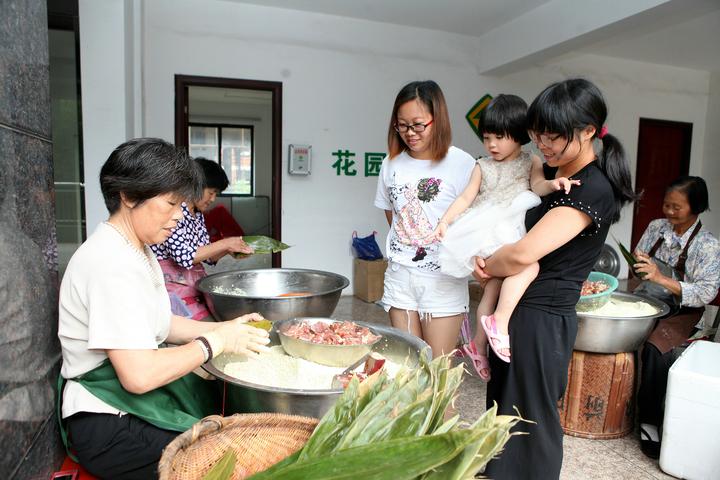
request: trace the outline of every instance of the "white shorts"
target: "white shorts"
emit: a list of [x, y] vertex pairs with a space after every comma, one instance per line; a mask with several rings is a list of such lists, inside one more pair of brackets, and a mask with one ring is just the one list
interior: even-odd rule
[[384, 291], [382, 302], [386, 311], [392, 308], [415, 311], [419, 312], [421, 318], [454, 316], [468, 311], [469, 299], [468, 282], [466, 278], [460, 279], [439, 273], [431, 272], [425, 272], [393, 262], [389, 262], [384, 279]]

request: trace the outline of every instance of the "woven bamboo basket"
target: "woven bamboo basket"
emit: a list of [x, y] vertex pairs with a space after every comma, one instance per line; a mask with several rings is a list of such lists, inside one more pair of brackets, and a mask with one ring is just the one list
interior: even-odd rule
[[307, 441], [319, 421], [313, 418], [271, 413], [260, 414], [236, 414], [228, 417], [210, 416], [203, 419], [187, 431], [181, 434], [166, 447], [159, 463], [159, 480], [185, 480], [202, 479], [230, 448], [234, 450], [237, 459], [232, 480], [243, 479], [266, 469], [300, 449]]
[[633, 352], [610, 354], [604, 354], [574, 351], [568, 370], [568, 383], [565, 394], [558, 406], [561, 426], [566, 434], [589, 439], [611, 439], [623, 437], [631, 432], [633, 427], [633, 397], [635, 381], [635, 361]]

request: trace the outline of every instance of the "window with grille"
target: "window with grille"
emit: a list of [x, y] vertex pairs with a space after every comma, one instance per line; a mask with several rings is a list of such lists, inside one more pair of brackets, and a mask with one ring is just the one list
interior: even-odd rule
[[222, 194], [229, 195], [253, 196], [253, 171], [254, 165], [253, 150], [253, 127], [240, 125], [189, 123], [188, 135], [189, 141], [189, 154], [193, 157], [203, 157], [218, 162], [225, 172], [229, 180], [229, 186]]

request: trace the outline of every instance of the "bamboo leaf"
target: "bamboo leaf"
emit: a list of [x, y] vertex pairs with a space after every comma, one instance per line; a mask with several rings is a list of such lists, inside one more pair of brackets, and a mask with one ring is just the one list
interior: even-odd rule
[[[492, 458], [500, 454], [502, 450], [511, 437], [520, 433], [510, 433], [510, 431], [518, 422], [522, 421], [532, 423], [520, 417], [501, 415], [496, 417], [490, 430], [492, 433], [483, 439], [477, 454], [468, 468], [467, 473], [472, 473], [473, 475], [486, 465]], [[497, 405], [492, 408], [496, 409]]]
[[327, 412], [316, 427], [313, 433], [299, 455], [300, 460], [323, 454], [332, 449], [339, 439], [345, 434], [346, 430], [352, 423], [355, 417], [352, 415], [353, 409], [358, 398], [358, 393], [359, 383], [357, 379], [353, 378], [341, 396], [336, 402], [330, 411]]
[[[290, 247], [290, 246], [278, 240], [265, 236], [259, 235], [257, 236], [243, 236], [243, 241], [254, 249], [254, 254], [268, 254], [280, 252]], [[243, 258], [252, 254], [245, 254], [237, 252], [233, 254], [236, 258]]]
[[420, 395], [416, 401], [410, 404], [405, 408], [397, 413], [392, 420], [384, 425], [371, 436], [363, 436], [359, 438], [359, 444], [405, 437], [421, 435], [419, 431], [431, 407], [433, 391], [428, 389]]
[[482, 442], [478, 447], [477, 453], [468, 466], [466, 472], [466, 478], [471, 478], [483, 468], [484, 468], [491, 459], [500, 454], [505, 445], [513, 434], [504, 429], [495, 429], [489, 431], [490, 433]]
[[[389, 427], [400, 413], [405, 411], [409, 406], [416, 402], [423, 393], [422, 387], [428, 374], [418, 369], [415, 376], [398, 388], [389, 389], [388, 395], [380, 394], [359, 414], [355, 423], [348, 431], [345, 437], [338, 443], [337, 450], [386, 438], [378, 433]], [[428, 387], [426, 397], [428, 404], [432, 399], [432, 391]], [[419, 425], [423, 424], [421, 419]]]
[[203, 478], [203, 480], [225, 480], [230, 479], [233, 473], [237, 459], [235, 453], [232, 449], [228, 449], [220, 459], [208, 472]]
[[262, 473], [270, 475], [284, 468], [297, 462], [301, 452], [301, 450], [297, 450], [296, 452], [275, 464], [270, 467], [262, 472]]
[[403, 438], [345, 449], [323, 457], [299, 462], [268, 475], [262, 472], [250, 478], [254, 480], [280, 479], [285, 480], [340, 480], [344, 479], [383, 480], [410, 480], [427, 471], [450, 460], [465, 448], [473, 438], [475, 432], [467, 430], [459, 430], [438, 435]]
[[336, 450], [348, 447], [355, 444], [355, 439], [362, 434], [369, 434], [375, 429], [375, 425], [380, 425], [387, 422], [389, 414], [393, 407], [399, 405], [399, 399], [395, 397], [399, 389], [402, 388], [398, 383], [393, 382], [388, 385], [388, 388], [380, 392], [367, 404], [363, 410], [359, 412], [354, 422], [345, 432], [343, 438], [338, 441], [335, 447]]
[[449, 369], [449, 361], [448, 366], [439, 373], [439, 380], [436, 384], [433, 410], [426, 420], [426, 424], [422, 427], [425, 433], [432, 433], [444, 422], [445, 412], [453, 400], [458, 389], [461, 383], [464, 372], [462, 365]]
[[628, 265], [629, 270], [640, 278], [642, 278], [647, 274], [644, 272], [638, 272], [636, 273], [634, 269], [634, 265], [638, 263], [637, 259], [634, 256], [613, 234], [613, 239], [615, 240], [622, 255], [626, 261]]
[[455, 415], [437, 428], [432, 434], [440, 434], [445, 433], [450, 430], [457, 425], [460, 417], [459, 415]]

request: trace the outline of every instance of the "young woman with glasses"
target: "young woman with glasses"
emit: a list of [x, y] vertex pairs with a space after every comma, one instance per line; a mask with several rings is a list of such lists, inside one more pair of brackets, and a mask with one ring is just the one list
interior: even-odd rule
[[[484, 475], [499, 479], [558, 479], [561, 470], [563, 433], [556, 404], [566, 389], [568, 367], [577, 333], [576, 305], [582, 285], [600, 253], [610, 226], [619, 220], [621, 208], [636, 197], [631, 184], [628, 164], [621, 143], [604, 128], [607, 112], [602, 94], [594, 84], [584, 79], [571, 79], [550, 85], [533, 101], [528, 111], [528, 123], [531, 135], [545, 159], [545, 176], [549, 179], [563, 177], [581, 181], [566, 194], [563, 189], [544, 196], [540, 205], [527, 213], [525, 220], [528, 233], [517, 242], [503, 246], [487, 259], [477, 257], [475, 275], [480, 278], [503, 278], [518, 273], [534, 262], [539, 262], [539, 272], [513, 312], [509, 326], [513, 362], [507, 363], [490, 354], [492, 378], [488, 384], [487, 405], [497, 402], [501, 414], [513, 414], [517, 411], [532, 423], [523, 423], [516, 430], [527, 432], [512, 439], [499, 458], [489, 463]], [[596, 138], [602, 146], [596, 151], [593, 144]]]
[[388, 155], [382, 164], [374, 205], [384, 210], [390, 227], [386, 247], [389, 264], [385, 274], [383, 302], [394, 327], [407, 331], [425, 340], [432, 347], [433, 357], [454, 350], [463, 318], [468, 309], [469, 297], [467, 282], [441, 273], [438, 258], [438, 247], [433, 232], [439, 219], [466, 186], [470, 178], [475, 162], [472, 156], [451, 145], [451, 128], [445, 100], [440, 87], [433, 81], [411, 82], [400, 90], [393, 107], [388, 132]]

